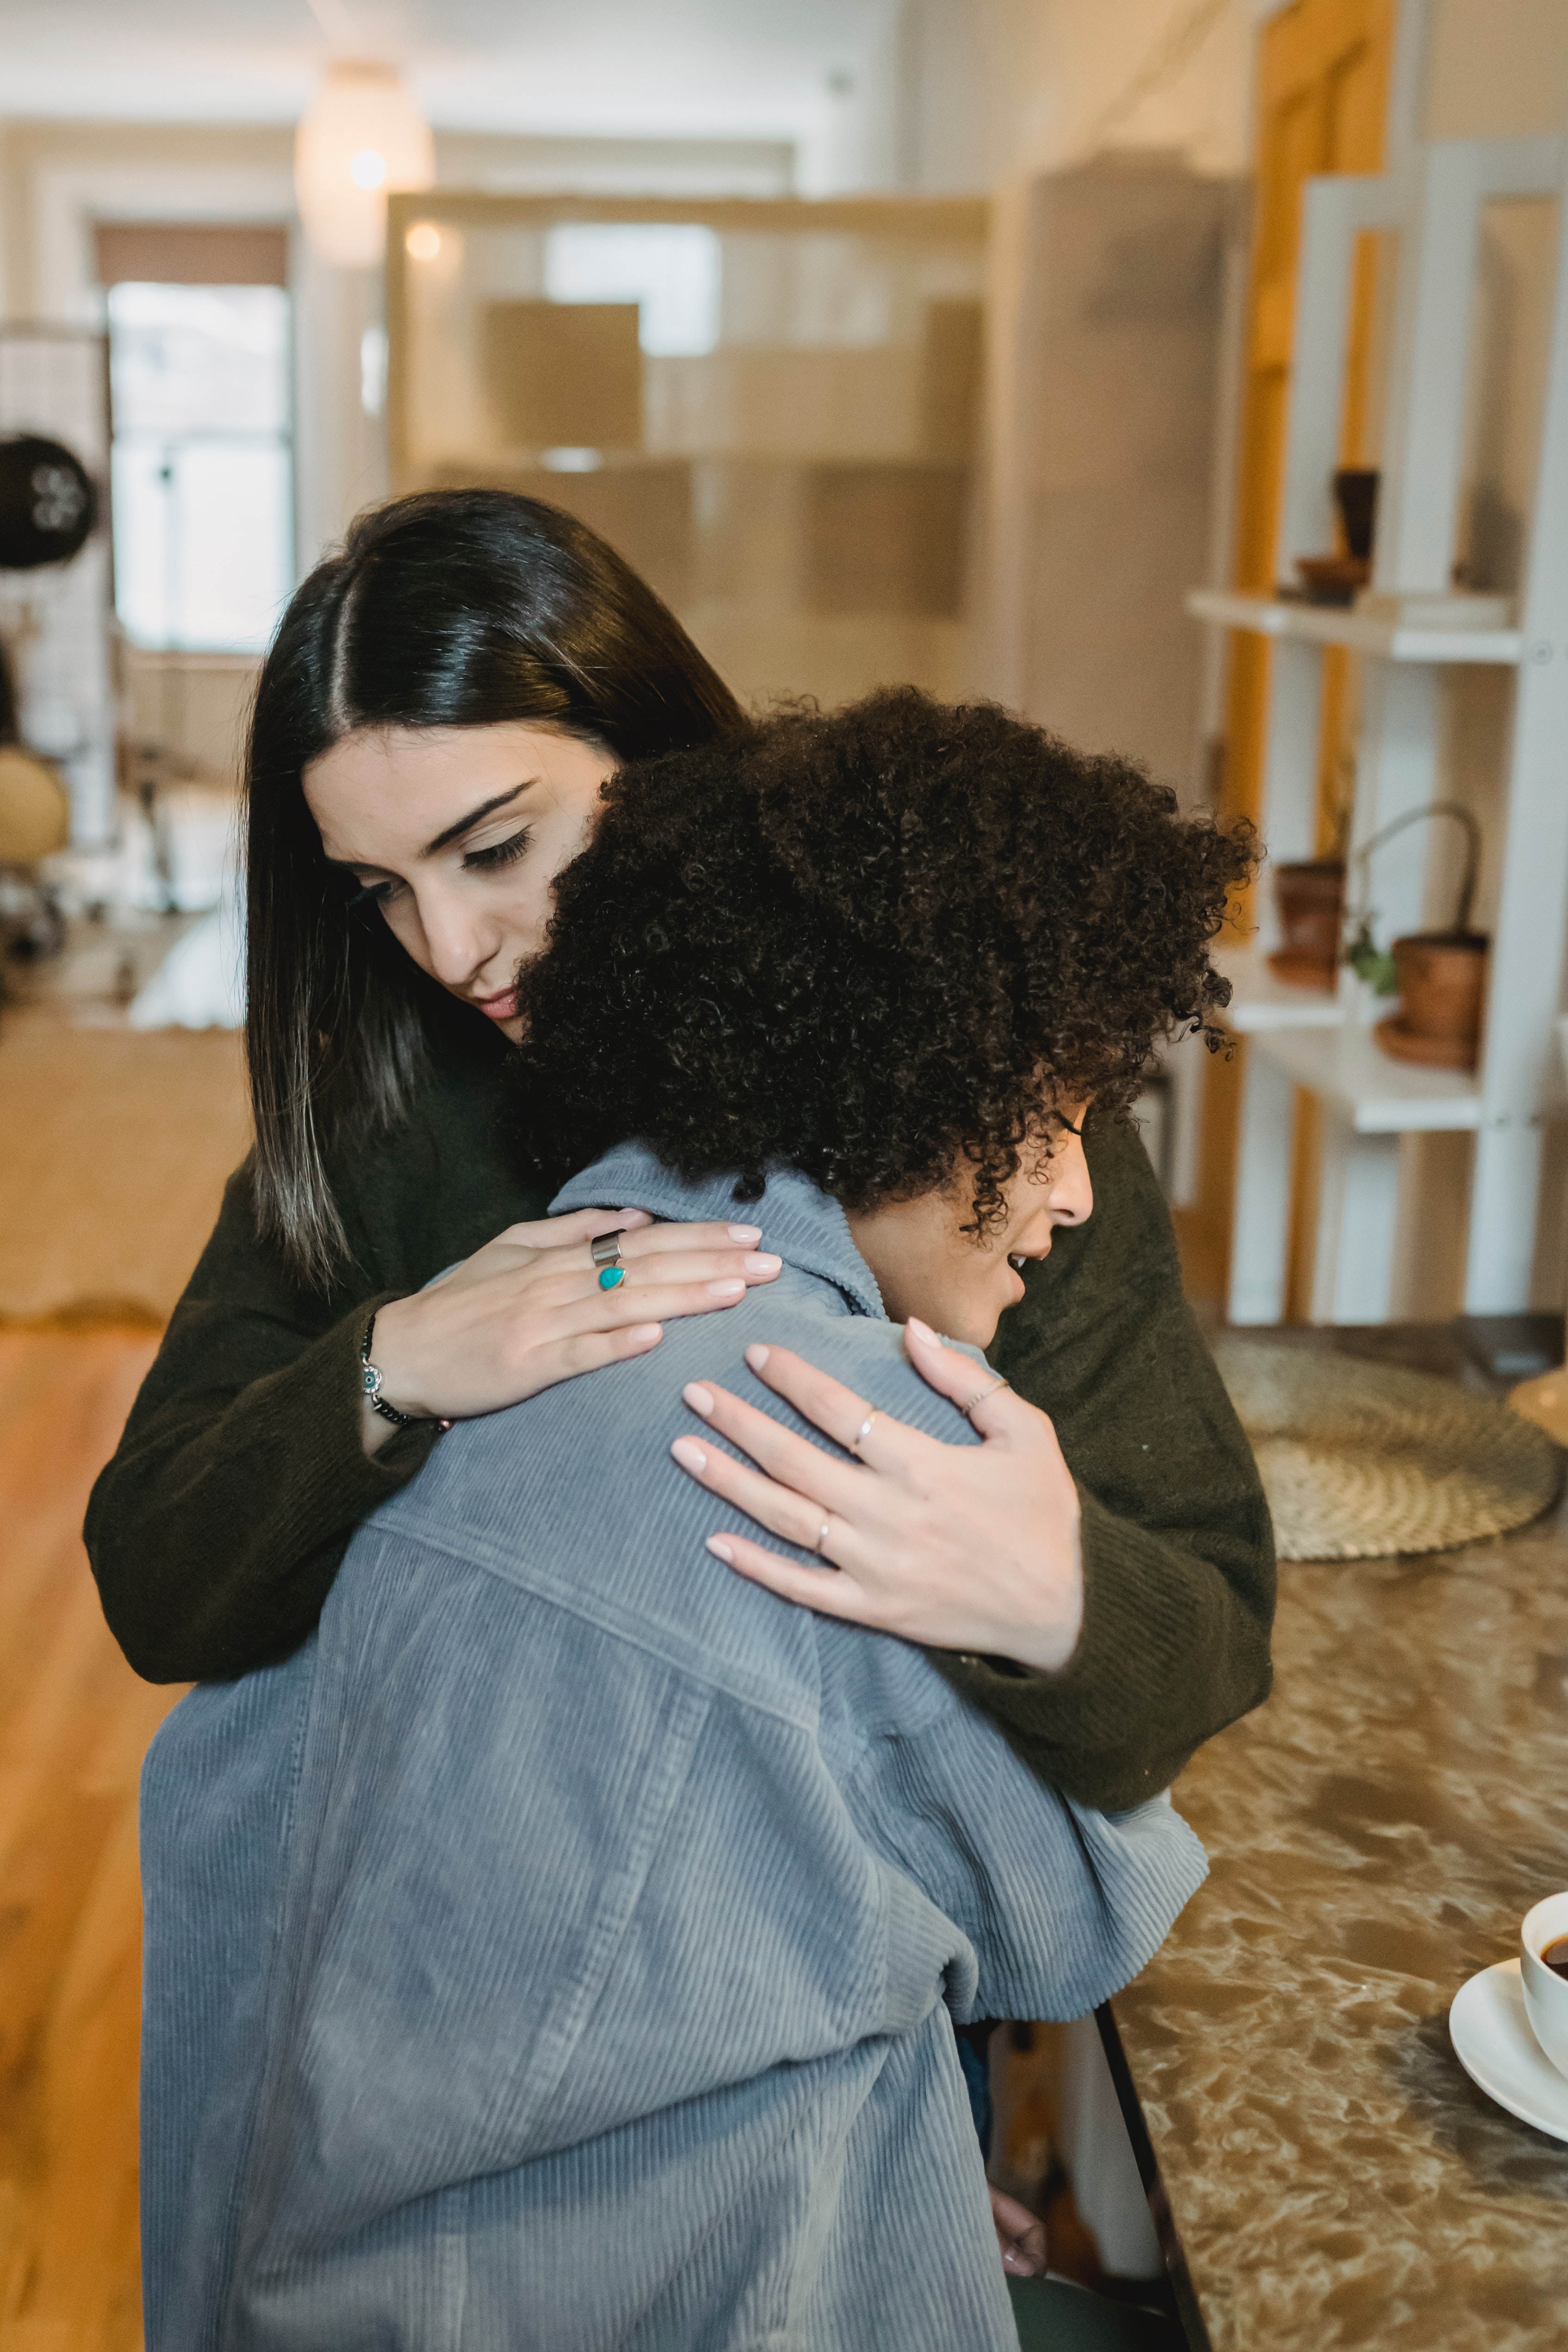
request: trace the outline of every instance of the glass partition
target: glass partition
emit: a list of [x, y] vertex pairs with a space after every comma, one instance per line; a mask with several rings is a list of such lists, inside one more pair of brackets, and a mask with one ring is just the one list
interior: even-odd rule
[[440, 191], [392, 199], [389, 242], [389, 436], [394, 488], [496, 483], [554, 501], [597, 528], [656, 586], [743, 698], [805, 691], [831, 705], [883, 682], [912, 679], [944, 696], [963, 690], [981, 381], [987, 207], [978, 200], [894, 199], [688, 202], [460, 195]]

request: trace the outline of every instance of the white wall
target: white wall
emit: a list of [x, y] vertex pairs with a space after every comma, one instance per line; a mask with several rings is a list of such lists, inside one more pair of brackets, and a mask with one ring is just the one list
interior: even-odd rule
[[[913, 118], [894, 145], [908, 160], [907, 184], [977, 191], [1082, 162], [1104, 146], [1176, 152], [1198, 173], [1222, 177], [1241, 174], [1251, 162], [1250, 90], [1256, 31], [1284, 0], [903, 0], [903, 33], [883, 50], [904, 77], [901, 100]], [[1430, 28], [1421, 116], [1426, 137], [1504, 135], [1557, 130], [1568, 122], [1568, 8], [1563, 0], [1429, 0]]]
[[913, 116], [904, 140], [909, 184], [930, 189], [984, 190], [1082, 162], [1105, 147], [1159, 150], [1177, 156], [1201, 173], [1224, 177], [1240, 173], [1248, 156], [1249, 93], [1255, 0], [1190, 0], [1184, 6], [1168, 0], [904, 0], [904, 103]]
[[1123, 152], [1040, 175], [1000, 201], [1005, 226], [994, 264], [989, 504], [990, 595], [976, 682], [1083, 748], [1135, 756], [1164, 780], [1196, 789], [1205, 718], [1203, 632], [1185, 615], [1183, 596], [1209, 569], [1228, 256], [1233, 236], [1232, 185], [1198, 174], [1172, 155]]
[[1519, 135], [1553, 131], [1568, 125], [1568, 10], [1560, 0], [1436, 0], [1430, 32], [1423, 115], [1425, 134], [1430, 138]]

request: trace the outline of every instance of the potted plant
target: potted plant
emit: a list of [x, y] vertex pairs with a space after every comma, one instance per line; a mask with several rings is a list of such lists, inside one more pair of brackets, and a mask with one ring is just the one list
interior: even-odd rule
[[[1351, 793], [1344, 789], [1345, 776], [1342, 772], [1339, 803], [1333, 813], [1330, 847], [1327, 854], [1307, 860], [1291, 861], [1273, 866], [1274, 893], [1281, 929], [1281, 944], [1266, 959], [1275, 978], [1291, 986], [1331, 993], [1334, 988], [1342, 941], [1346, 873], [1344, 850], [1351, 815]], [[1354, 769], [1343, 761], [1341, 765], [1354, 786]]]
[[1267, 960], [1273, 975], [1289, 985], [1327, 992], [1333, 988], [1343, 926], [1345, 867], [1342, 857], [1285, 863], [1274, 868], [1275, 895], [1281, 932], [1281, 946], [1269, 953]]
[[[1380, 996], [1399, 996], [1399, 1010], [1375, 1024], [1374, 1033], [1381, 1049], [1394, 1058], [1429, 1066], [1470, 1071], [1478, 1063], [1490, 938], [1470, 929], [1470, 916], [1479, 859], [1479, 830], [1472, 813], [1459, 803], [1439, 802], [1407, 813], [1379, 831], [1356, 855], [1353, 865], [1361, 880], [1364, 901], [1344, 961]], [[1375, 851], [1410, 825], [1441, 817], [1458, 823], [1466, 834], [1467, 852], [1453, 928], [1397, 938], [1387, 951], [1377, 949], [1373, 933], [1375, 912], [1364, 901], [1370, 893], [1369, 860]]]

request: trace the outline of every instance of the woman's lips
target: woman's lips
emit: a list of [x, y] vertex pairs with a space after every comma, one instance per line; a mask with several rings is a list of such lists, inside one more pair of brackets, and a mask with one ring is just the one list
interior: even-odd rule
[[518, 1006], [515, 988], [488, 999], [471, 1000], [481, 1013], [494, 1021], [500, 1022], [516, 1017]]

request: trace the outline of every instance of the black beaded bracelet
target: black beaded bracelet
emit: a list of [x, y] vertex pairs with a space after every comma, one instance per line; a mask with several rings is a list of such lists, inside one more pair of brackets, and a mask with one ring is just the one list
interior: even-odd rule
[[450, 1420], [403, 1413], [385, 1401], [381, 1393], [383, 1377], [379, 1369], [371, 1362], [370, 1354], [376, 1318], [373, 1311], [366, 1325], [361, 1349], [362, 1393], [374, 1412], [400, 1428], [420, 1425], [425, 1421], [434, 1419], [436, 1427], [444, 1433], [453, 1425]]

